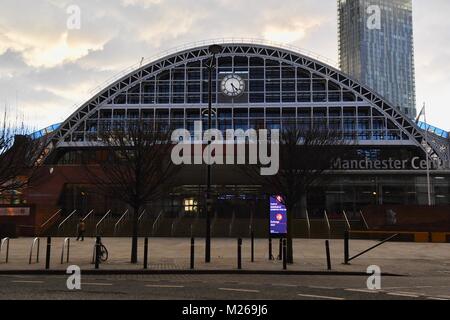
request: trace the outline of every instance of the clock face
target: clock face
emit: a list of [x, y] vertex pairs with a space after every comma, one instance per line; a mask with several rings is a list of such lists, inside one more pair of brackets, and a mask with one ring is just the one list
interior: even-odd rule
[[232, 74], [224, 77], [221, 83], [221, 89], [224, 94], [230, 97], [237, 97], [244, 93], [245, 87], [245, 83], [243, 79], [239, 76], [234, 74]]

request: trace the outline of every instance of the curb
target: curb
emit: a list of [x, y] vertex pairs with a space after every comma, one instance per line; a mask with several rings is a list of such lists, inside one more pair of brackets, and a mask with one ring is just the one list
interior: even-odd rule
[[[82, 270], [82, 274], [89, 275], [298, 275], [321, 276], [362, 276], [366, 277], [370, 275], [364, 272], [314, 271], [280, 271], [258, 270], [118, 270], [90, 269], [88, 270]], [[66, 270], [6, 270], [0, 271], [0, 275], [67, 275]], [[382, 276], [393, 277], [406, 277], [407, 275], [388, 273], [383, 273]]]

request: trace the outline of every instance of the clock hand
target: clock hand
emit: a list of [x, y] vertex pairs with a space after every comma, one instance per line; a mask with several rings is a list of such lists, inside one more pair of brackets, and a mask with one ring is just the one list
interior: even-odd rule
[[231, 85], [235, 92], [239, 91], [238, 90], [238, 89], [232, 82]]

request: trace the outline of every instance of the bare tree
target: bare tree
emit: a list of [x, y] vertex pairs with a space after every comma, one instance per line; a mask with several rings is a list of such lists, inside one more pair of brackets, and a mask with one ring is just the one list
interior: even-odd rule
[[170, 158], [170, 152], [172, 147], [169, 130], [154, 130], [151, 124], [139, 119], [120, 122], [113, 129], [109, 127], [99, 129], [97, 145], [101, 146], [105, 159], [91, 163], [86, 163], [85, 166], [89, 181], [98, 191], [106, 196], [120, 200], [130, 206], [133, 210], [133, 224], [131, 258], [131, 263], [137, 263], [138, 237], [138, 219], [140, 210], [147, 202], [160, 199], [169, 186], [169, 182], [175, 173], [176, 169]]
[[343, 157], [349, 152], [350, 144], [349, 140], [343, 138], [342, 132], [327, 129], [326, 126], [318, 126], [314, 128], [299, 129], [296, 125], [286, 125], [284, 129], [280, 132], [280, 155], [279, 159], [280, 163], [280, 168], [278, 174], [273, 176], [261, 176], [259, 167], [247, 165], [240, 168], [255, 181], [260, 184], [269, 195], [280, 195], [288, 213], [287, 218], [287, 257], [288, 263], [293, 263], [293, 231], [294, 209], [305, 199], [308, 192], [312, 187], [326, 180], [328, 176], [325, 171], [331, 170], [335, 161], [339, 158]]
[[0, 122], [0, 194], [6, 196], [15, 191], [22, 191], [27, 188], [38, 179], [39, 166], [37, 164], [37, 160], [43, 151], [46, 145], [46, 137], [40, 137], [40, 139], [36, 139], [31, 136], [24, 124], [9, 120], [6, 112]]

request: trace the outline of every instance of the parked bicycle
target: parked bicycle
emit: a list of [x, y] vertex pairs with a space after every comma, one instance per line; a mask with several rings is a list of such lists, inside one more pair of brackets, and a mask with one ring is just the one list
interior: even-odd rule
[[99, 251], [98, 249], [97, 253], [99, 261], [104, 262], [106, 262], [108, 259], [108, 251], [104, 244], [103, 244], [100, 239], [99, 247]]

